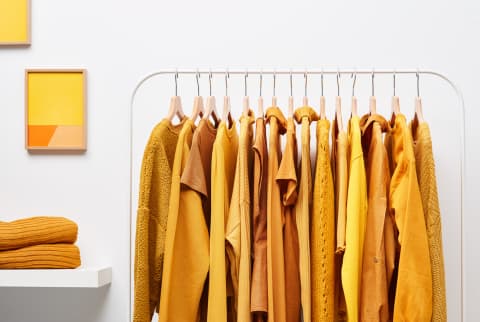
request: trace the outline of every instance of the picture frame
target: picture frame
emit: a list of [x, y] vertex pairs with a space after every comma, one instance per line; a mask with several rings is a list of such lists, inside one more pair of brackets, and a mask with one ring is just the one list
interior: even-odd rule
[[25, 69], [25, 147], [29, 152], [56, 151], [85, 152], [87, 147], [87, 114], [86, 103], [87, 99], [86, 88], [86, 69]]
[[31, 0], [0, 0], [0, 47], [5, 46], [31, 46]]

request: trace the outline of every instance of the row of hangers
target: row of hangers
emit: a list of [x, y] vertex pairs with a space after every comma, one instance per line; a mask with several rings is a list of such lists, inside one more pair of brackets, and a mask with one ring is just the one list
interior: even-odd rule
[[[228, 94], [228, 80], [230, 76], [228, 70], [225, 73], [225, 94], [223, 102], [223, 108], [221, 119], [216, 107], [216, 101], [215, 96], [212, 96], [212, 86], [211, 86], [212, 74], [210, 71], [209, 76], [209, 94], [204, 105], [202, 96], [200, 96], [199, 72], [195, 74], [197, 85], [197, 95], [194, 99], [192, 114], [190, 118], [194, 121], [198, 118], [211, 119], [217, 127], [221, 120], [227, 120], [229, 128], [234, 122], [231, 113], [231, 107], [230, 98]], [[180, 96], [178, 96], [178, 72], [174, 73], [175, 85], [175, 95], [171, 98], [169, 110], [167, 117], [171, 122], [176, 115], [181, 121], [185, 116], [183, 110]], [[338, 130], [343, 131], [340, 90], [340, 72], [336, 74], [337, 85], [337, 95], [335, 101], [335, 116], [337, 120]], [[417, 85], [417, 95], [415, 98], [415, 120], [420, 123], [424, 121], [419, 88], [419, 72], [416, 73]], [[400, 113], [399, 97], [396, 94], [396, 76], [393, 72], [393, 83], [392, 114], [396, 115]], [[372, 85], [372, 92], [369, 101], [369, 111], [371, 115], [377, 114], [374, 82], [375, 73], [372, 71], [371, 79]], [[248, 72], [245, 72], [244, 81], [243, 116], [247, 116], [250, 109], [249, 97], [247, 94], [247, 84]], [[353, 79], [351, 109], [351, 116], [358, 116], [357, 98], [355, 97], [356, 73], [350, 75]], [[263, 79], [263, 75], [259, 74], [259, 97], [257, 102], [258, 108], [258, 115], [264, 115], [262, 91]], [[290, 74], [290, 95], [288, 99], [288, 116], [291, 117], [294, 111], [293, 84], [292, 74]], [[322, 73], [321, 78], [321, 90], [319, 118], [326, 119], [325, 104], [325, 99], [323, 91], [323, 83], [324, 81]], [[276, 88], [276, 74], [273, 74], [273, 86], [272, 107], [277, 107]], [[304, 73], [305, 87], [305, 91], [303, 99], [303, 106], [308, 106], [307, 87], [308, 76], [306, 72]]]

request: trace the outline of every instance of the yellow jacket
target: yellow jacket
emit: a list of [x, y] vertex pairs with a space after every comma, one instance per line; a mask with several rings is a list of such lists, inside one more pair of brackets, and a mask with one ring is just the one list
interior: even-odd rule
[[417, 124], [417, 121], [413, 121], [411, 125], [412, 135], [415, 142], [414, 147], [417, 175], [420, 188], [428, 238], [430, 258], [432, 273], [432, 288], [433, 292], [432, 303], [432, 322], [443, 322], [447, 321], [446, 303], [445, 277], [443, 253], [441, 220], [438, 197], [435, 169], [430, 131], [427, 123]]
[[137, 215], [134, 269], [134, 305], [133, 322], [150, 322], [154, 311], [158, 308], [162, 275], [165, 237], [170, 195], [172, 165], [179, 133], [184, 123], [184, 119], [180, 124], [173, 126], [169, 120], [164, 119], [153, 129], [146, 147], [144, 153], [140, 178], [140, 190]]
[[[210, 240], [210, 265], [207, 322], [222, 322], [231, 321], [227, 318], [227, 276], [225, 239], [226, 235], [226, 225], [228, 221], [228, 214], [232, 192], [238, 145], [238, 136], [235, 121], [229, 129], [223, 120], [219, 126], [216, 139], [213, 148], [211, 182], [212, 186]], [[228, 309], [231, 313], [231, 306]]]
[[366, 177], [361, 140], [361, 133], [359, 125], [359, 118], [353, 115], [349, 123], [349, 130], [348, 134], [349, 138], [349, 179], [347, 197], [346, 232], [346, 243], [341, 275], [347, 313], [347, 318], [349, 322], [354, 322], [359, 320], [359, 300], [362, 269], [363, 247], [365, 232], [367, 209], [367, 190]]
[[390, 210], [394, 216], [396, 228], [398, 229], [398, 241], [400, 250], [397, 283], [394, 304], [394, 322], [424, 322], [431, 321], [432, 313], [432, 277], [427, 235], [421, 197], [416, 174], [415, 159], [411, 134], [407, 127], [404, 115], [398, 113], [392, 121], [390, 154], [393, 173], [391, 179], [389, 195], [390, 203]]
[[311, 267], [312, 279], [311, 283], [312, 301], [312, 322], [334, 321], [335, 277], [335, 220], [334, 197], [334, 188], [330, 161], [329, 136], [330, 124], [328, 120], [318, 120], [316, 133], [317, 141], [317, 152], [313, 193], [313, 206], [311, 218]]

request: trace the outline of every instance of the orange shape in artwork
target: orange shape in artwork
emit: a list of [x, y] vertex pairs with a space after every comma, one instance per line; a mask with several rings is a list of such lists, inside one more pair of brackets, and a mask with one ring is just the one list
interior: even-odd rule
[[31, 146], [47, 147], [50, 141], [58, 126], [54, 125], [28, 125], [28, 145]]

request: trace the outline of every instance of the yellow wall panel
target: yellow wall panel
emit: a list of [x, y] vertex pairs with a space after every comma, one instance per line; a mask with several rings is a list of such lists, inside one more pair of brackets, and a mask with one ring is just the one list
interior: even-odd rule
[[29, 72], [27, 76], [28, 80], [27, 99], [28, 97], [28, 125], [83, 125], [84, 119], [84, 75], [80, 72]]
[[0, 44], [4, 43], [8, 44], [9, 43], [13, 44], [18, 43], [29, 43], [29, 0], [0, 0]]

